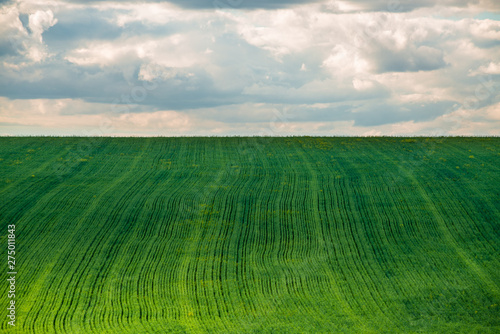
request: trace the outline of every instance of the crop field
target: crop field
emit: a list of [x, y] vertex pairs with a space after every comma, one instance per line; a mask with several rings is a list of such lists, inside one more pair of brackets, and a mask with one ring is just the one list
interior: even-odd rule
[[[152, 138], [0, 137], [0, 231], [2, 262], [0, 266], [1, 333], [472, 333], [500, 333], [500, 138], [406, 138], [384, 137], [360, 138], [293, 137], [271, 138]], [[15, 224], [15, 328], [8, 324], [7, 229]]]

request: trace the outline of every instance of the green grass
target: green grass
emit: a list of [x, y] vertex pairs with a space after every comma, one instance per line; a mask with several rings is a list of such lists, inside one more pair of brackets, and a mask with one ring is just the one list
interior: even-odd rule
[[112, 138], [43, 138], [0, 138], [0, 219], [2, 254], [7, 255], [7, 224], [16, 224], [17, 287], [15, 331], [7, 323], [7, 260], [1, 270], [1, 332], [32, 333], [441, 333], [500, 333], [500, 138]]

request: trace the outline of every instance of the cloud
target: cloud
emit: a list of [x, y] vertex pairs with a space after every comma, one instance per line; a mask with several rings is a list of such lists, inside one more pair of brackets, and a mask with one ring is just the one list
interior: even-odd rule
[[[43, 61], [48, 55], [47, 49], [43, 41], [42, 35], [44, 31], [57, 23], [57, 19], [55, 18], [53, 13], [50, 9], [45, 11], [39, 10], [35, 11], [28, 16], [28, 23], [26, 27], [20, 19], [21, 15], [17, 7], [2, 7], [0, 13], [0, 24], [2, 25], [0, 39], [0, 44], [6, 45], [6, 51], [2, 52], [4, 56], [10, 56], [23, 55], [27, 61], [39, 62]], [[20, 61], [15, 62], [20, 64]]]
[[55, 19], [53, 14], [51, 10], [47, 10], [45, 11], [37, 11], [33, 14], [29, 14], [29, 23], [28, 25], [30, 29], [32, 36], [38, 41], [42, 44], [42, 33], [49, 28], [57, 23], [57, 19]]
[[418, 122], [431, 121], [443, 115], [451, 112], [454, 104], [456, 104], [452, 101], [439, 101], [441, 102], [425, 103], [409, 103], [397, 105], [389, 104], [390, 103], [365, 105], [355, 110], [355, 115], [353, 118], [355, 121], [354, 125], [367, 127], [412, 121], [416, 123]]
[[500, 75], [500, 62], [496, 63], [494, 62], [490, 62], [487, 66], [485, 65], [480, 67], [474, 74], [491, 74]]
[[[475, 110], [460, 109], [437, 117], [429, 117], [419, 121], [409, 120], [402, 114], [409, 112], [402, 105], [392, 111], [399, 113], [400, 121], [395, 123], [373, 124], [369, 122], [360, 125], [358, 120], [375, 115], [358, 111], [353, 113], [350, 105], [346, 104], [304, 105], [291, 108], [281, 105], [270, 106], [261, 104], [242, 105], [238, 107], [193, 109], [182, 112], [171, 110], [145, 111], [141, 113], [119, 114], [109, 112], [106, 104], [89, 103], [82, 100], [56, 99], [12, 100], [0, 97], [0, 135], [54, 135], [107, 136], [136, 135], [140, 136], [157, 135], [169, 136], [192, 135], [312, 135], [354, 135], [358, 136], [383, 135], [499, 135], [500, 117], [500, 103], [489, 107]], [[84, 114], [88, 110], [97, 110], [93, 115]], [[249, 108], [255, 112], [248, 113]]]
[[496, 63], [491, 61], [487, 64], [481, 66], [476, 70], [470, 70], [470, 74], [468, 75], [475, 76], [487, 75], [491, 76], [492, 74], [496, 75], [500, 75], [500, 62]]
[[446, 63], [443, 58], [444, 54], [442, 50], [426, 46], [418, 46], [420, 47], [411, 46], [410, 48], [403, 50], [391, 50], [380, 48], [373, 52], [373, 59], [376, 64], [379, 72], [395, 72], [418, 71], [426, 71], [435, 70], [444, 67]]
[[101, 11], [95, 8], [87, 8], [79, 10], [59, 10], [58, 15], [57, 24], [54, 24], [43, 32], [43, 38], [47, 46], [52, 49], [58, 51], [63, 51], [72, 48], [77, 48], [81, 46], [82, 42], [87, 41], [98, 41], [102, 40], [111, 41], [120, 37], [123, 32], [123, 28], [117, 26], [109, 20], [114, 15], [105, 11]]
[[[308, 4], [320, 2], [322, 0], [243, 0], [172, 0], [168, 1], [162, 0], [149, 0], [148, 3], [170, 3], [182, 8], [194, 10], [192, 9], [255, 9], [259, 8], [272, 9], [284, 8], [300, 4]], [[107, 2], [107, 0], [93, 0], [89, 1], [79, 0], [73, 0], [72, 3], [87, 3], [92, 2], [94, 3]], [[132, 0], [122, 2], [136, 2]]]
[[[450, 120], [446, 115], [457, 115], [458, 110], [481, 110], [481, 114], [461, 123], [475, 133], [474, 127], [491, 132], [493, 128], [484, 126], [485, 121], [496, 122], [500, 76], [500, 46], [500, 21], [475, 18], [482, 10], [479, 6], [495, 6], [493, 1], [402, 1], [399, 9], [387, 9], [387, 1], [244, 1], [237, 10], [212, 10], [212, 1], [149, 1], [145, 2], [63, 1], [48, 4], [38, 1], [20, 1], [2, 5], [0, 17], [0, 104], [13, 105], [25, 111], [27, 119], [15, 119], [13, 107], [4, 109], [3, 123], [15, 132], [22, 128], [61, 129], [50, 124], [60, 122], [74, 131], [86, 115], [94, 121], [81, 123], [90, 128], [101, 118], [112, 117], [121, 132], [133, 131], [134, 123], [140, 133], [154, 133], [177, 126], [179, 134], [234, 134], [266, 131], [275, 126], [276, 110], [287, 110], [291, 118], [279, 123], [282, 133], [342, 133], [348, 129], [353, 133], [396, 133], [406, 127], [415, 133], [422, 133]], [[49, 109], [52, 100], [55, 113], [30, 114], [29, 110]], [[446, 131], [458, 133], [457, 129], [448, 127]]]
[[[274, 10], [278, 9], [294, 7], [301, 5], [311, 5], [319, 3], [323, 3], [325, 9], [336, 11], [348, 12], [355, 11], [375, 11], [406, 12], [421, 8], [440, 6], [455, 7], [465, 7], [473, 5], [481, 5], [485, 9], [494, 9], [499, 7], [494, 0], [439, 0], [437, 1], [427, 0], [347, 0], [343, 1], [333, 0], [326, 1], [318, 0], [146, 0], [145, 3], [167, 3], [175, 5], [181, 8], [193, 10], [220, 9], [247, 9], [251, 10], [258, 9]], [[92, 0], [88, 1], [80, 0], [71, 0], [72, 3], [105, 3], [109, 0]], [[126, 0], [121, 3], [131, 3], [136, 1], [130, 0]]]
[[2, 55], [15, 55], [20, 53], [26, 50], [26, 45], [25, 47], [24, 40], [28, 37], [28, 33], [23, 26], [23, 24], [19, 18], [19, 13], [16, 8], [8, 7], [3, 7], [0, 11], [0, 39], [2, 47]]
[[439, 1], [431, 0], [383, 0], [351, 0], [346, 2], [357, 5], [358, 9], [364, 11], [375, 11], [398, 12], [409, 12], [421, 8], [441, 6], [454, 7], [467, 7], [468, 4], [474, 3], [477, 1], [463, 0], [437, 0]]

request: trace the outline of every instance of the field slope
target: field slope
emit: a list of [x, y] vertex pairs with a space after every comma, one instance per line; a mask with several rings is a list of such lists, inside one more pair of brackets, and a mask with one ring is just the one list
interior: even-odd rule
[[[500, 138], [75, 138], [5, 138], [0, 138], [0, 237], [4, 262], [0, 270], [1, 333], [458, 333], [500, 333]], [[16, 224], [17, 281], [16, 286], [16, 328], [7, 325], [7, 224]]]

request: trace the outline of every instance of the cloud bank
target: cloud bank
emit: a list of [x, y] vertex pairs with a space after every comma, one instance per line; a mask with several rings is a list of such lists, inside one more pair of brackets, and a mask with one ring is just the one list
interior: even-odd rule
[[[251, 1], [247, 0], [114, 2], [102, 1], [34, 1], [0, 1], [0, 135], [84, 135], [91, 132], [103, 135], [494, 135], [500, 135], [500, 25], [497, 2], [452, 0], [432, 1]], [[103, 131], [98, 130], [103, 122], [114, 124]]]

